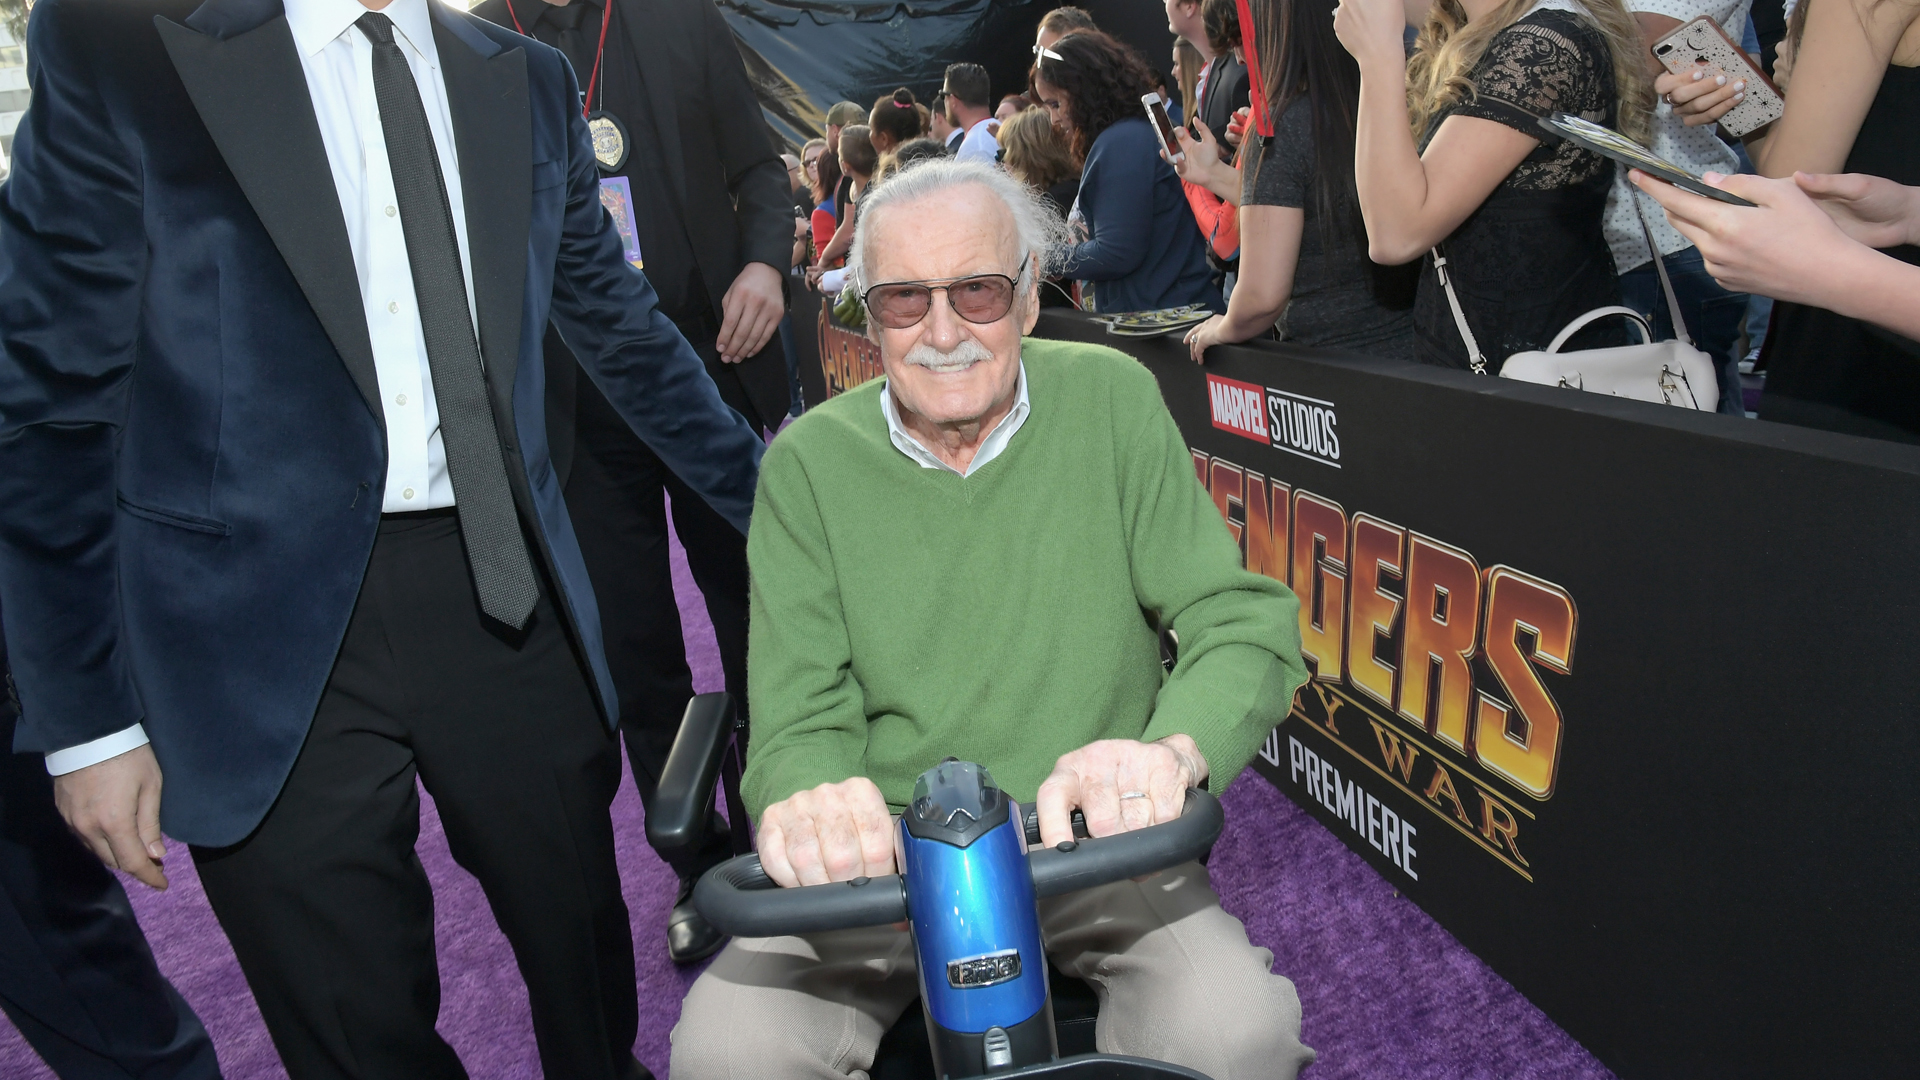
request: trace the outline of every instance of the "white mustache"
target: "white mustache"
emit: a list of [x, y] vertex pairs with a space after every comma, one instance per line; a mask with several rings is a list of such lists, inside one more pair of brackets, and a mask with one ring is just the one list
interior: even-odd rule
[[941, 352], [925, 342], [915, 346], [901, 359], [904, 363], [920, 366], [937, 373], [950, 373], [963, 370], [976, 363], [993, 359], [993, 353], [975, 339], [963, 339], [950, 352]]

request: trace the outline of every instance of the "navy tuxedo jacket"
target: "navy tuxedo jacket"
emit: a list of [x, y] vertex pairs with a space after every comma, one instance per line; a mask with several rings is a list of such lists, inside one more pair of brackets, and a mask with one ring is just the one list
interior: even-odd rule
[[[39, 0], [28, 35], [33, 101], [17, 137], [12, 178], [0, 191], [0, 590], [24, 713], [17, 748], [49, 752], [143, 723], [166, 778], [162, 825], [176, 838], [213, 847], [243, 840], [271, 806], [303, 743], [357, 597], [381, 514], [387, 453], [377, 378], [350, 246], [304, 76], [279, 0]], [[560, 52], [434, 2], [434, 30], [460, 162], [482, 357], [514, 495], [609, 717], [619, 714], [601, 645], [597, 607], [548, 455], [542, 338], [550, 317], [610, 400], [665, 462], [744, 532], [763, 444], [720, 399], [700, 360], [654, 304], [654, 290], [627, 263], [603, 208], [574, 76]]]

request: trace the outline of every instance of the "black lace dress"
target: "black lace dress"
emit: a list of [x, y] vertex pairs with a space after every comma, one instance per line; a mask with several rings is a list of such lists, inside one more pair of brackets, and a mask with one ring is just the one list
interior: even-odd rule
[[[1552, 8], [1538, 8], [1496, 35], [1471, 75], [1476, 94], [1439, 114], [1427, 130], [1422, 150], [1448, 115], [1472, 116], [1501, 123], [1544, 140], [1440, 246], [1469, 324], [1493, 373], [1515, 352], [1542, 349], [1571, 321], [1593, 308], [1620, 303], [1616, 275], [1601, 225], [1614, 168], [1611, 160], [1550, 136], [1537, 126], [1537, 117], [1561, 110], [1610, 127], [1616, 126], [1617, 98], [1609, 53], [1599, 29], [1580, 15]], [[1423, 265], [1414, 312], [1416, 360], [1442, 366], [1469, 368], [1469, 355], [1428, 255]], [[1589, 348], [1628, 343], [1628, 332], [1620, 320], [1609, 318], [1585, 329], [1563, 348]]]

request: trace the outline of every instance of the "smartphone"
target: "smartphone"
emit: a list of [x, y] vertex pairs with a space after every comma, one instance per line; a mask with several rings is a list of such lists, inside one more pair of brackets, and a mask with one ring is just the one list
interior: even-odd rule
[[1655, 155], [1651, 151], [1616, 131], [1563, 112], [1557, 112], [1539, 119], [1540, 126], [1551, 134], [1570, 140], [1587, 149], [1694, 193], [1735, 205], [1749, 207], [1757, 205], [1728, 192], [1711, 186], [1678, 166]]
[[1184, 161], [1184, 156], [1174, 132], [1174, 128], [1164, 102], [1158, 93], [1149, 93], [1142, 96], [1140, 100], [1145, 108], [1163, 149], [1171, 162], [1178, 163]]
[[1745, 98], [1717, 121], [1724, 131], [1736, 137], [1744, 136], [1779, 118], [1784, 113], [1784, 102], [1779, 90], [1711, 17], [1702, 16], [1679, 27], [1655, 43], [1651, 50], [1656, 59], [1672, 74], [1686, 74], [1696, 70], [1717, 71], [1731, 80], [1745, 80]]

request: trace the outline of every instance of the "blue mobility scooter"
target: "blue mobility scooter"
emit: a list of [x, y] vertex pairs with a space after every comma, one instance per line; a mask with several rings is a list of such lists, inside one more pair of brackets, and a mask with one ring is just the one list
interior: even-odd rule
[[1222, 831], [1222, 808], [1209, 793], [1191, 789], [1180, 820], [1102, 839], [1089, 839], [1076, 813], [1076, 840], [1028, 852], [1040, 840], [1036, 810], [1012, 801], [980, 765], [949, 759], [920, 776], [895, 838], [901, 873], [817, 886], [779, 889], [765, 874], [756, 855], [741, 855], [716, 867], [701, 879], [692, 898], [699, 912], [721, 931], [735, 936], [764, 937], [908, 922], [914, 939], [934, 1075], [941, 1080], [988, 1076], [1076, 1080], [1207, 1080], [1197, 1072], [1174, 1065], [1094, 1052], [1060, 1056], [1036, 900], [1145, 874], [1199, 858]]

